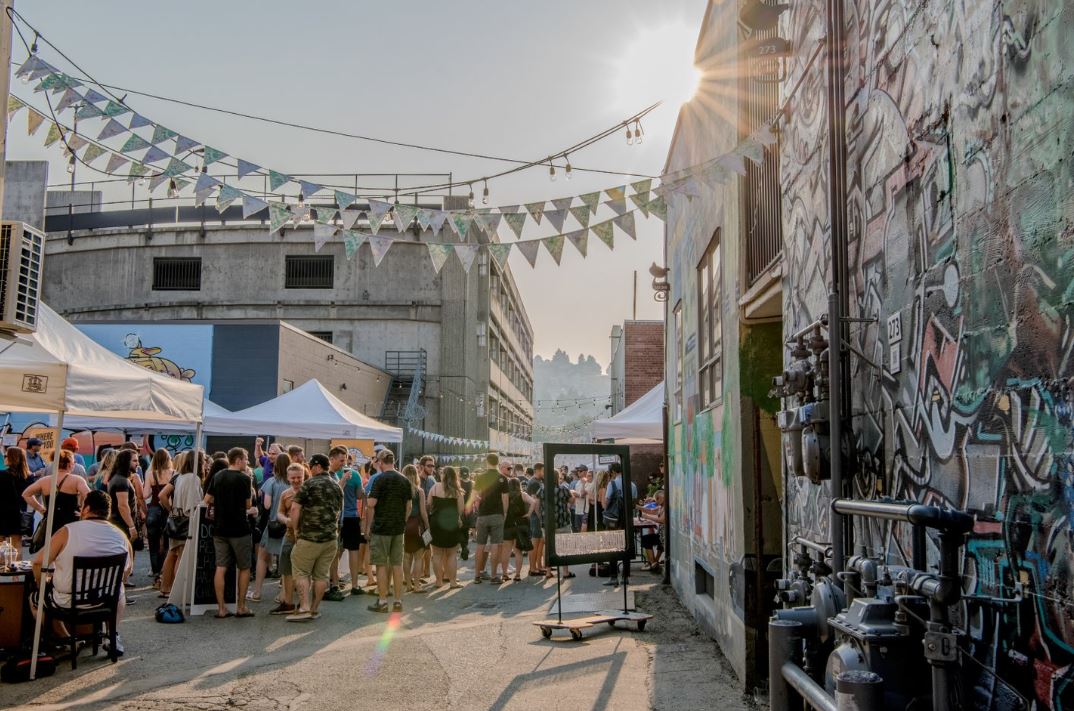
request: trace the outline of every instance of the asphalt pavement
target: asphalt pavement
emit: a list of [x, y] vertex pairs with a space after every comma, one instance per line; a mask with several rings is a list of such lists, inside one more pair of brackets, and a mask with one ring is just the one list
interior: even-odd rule
[[[367, 611], [372, 595], [361, 595], [322, 604], [323, 617], [310, 623], [291, 623], [267, 613], [279, 588], [275, 580], [266, 584], [263, 601], [252, 605], [256, 618], [214, 620], [211, 614], [176, 625], [159, 624], [152, 618], [158, 600], [153, 589], [135, 589], [131, 594], [136, 600], [121, 627], [127, 654], [114, 666], [103, 653], [95, 658], [84, 650], [75, 671], [63, 660], [54, 677], [16, 685], [0, 685], [0, 707], [148, 710], [181, 709], [329, 709], [440, 710], [569, 709], [576, 711], [719, 708], [724, 711], [756, 707], [753, 699], [743, 697], [716, 645], [699, 631], [671, 592], [649, 573], [635, 573], [636, 606], [655, 615], [643, 632], [615, 630], [603, 625], [587, 630], [582, 641], [574, 641], [564, 632], [547, 641], [531, 622], [546, 618], [556, 593], [555, 581], [536, 578], [501, 585], [473, 584], [471, 568], [462, 570], [463, 589], [406, 595], [404, 613], [392, 616]], [[579, 576], [564, 583], [564, 595], [604, 594], [603, 580], [589, 577], [584, 566], [575, 566]], [[134, 582], [146, 581], [143, 555]]]

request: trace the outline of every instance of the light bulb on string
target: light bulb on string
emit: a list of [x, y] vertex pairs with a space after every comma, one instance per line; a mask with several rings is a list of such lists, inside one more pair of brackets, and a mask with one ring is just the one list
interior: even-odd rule
[[473, 190], [472, 185], [468, 184], [469, 189], [468, 200], [468, 206], [473, 208], [475, 198]]
[[626, 130], [626, 139], [627, 145], [633, 145], [633, 134], [628, 123]]
[[137, 185], [140, 186], [145, 186], [146, 184], [146, 178], [143, 176], [139, 176], [136, 181]]
[[484, 183], [482, 203], [487, 205], [489, 202], [489, 191], [487, 183], [487, 179]]
[[305, 200], [304, 196], [302, 192], [301, 191], [298, 195], [298, 202], [297, 204], [299, 208], [301, 208], [305, 206]]
[[38, 51], [38, 43], [39, 35], [35, 30], [33, 42], [30, 47], [30, 53], [36, 55]]
[[566, 162], [565, 171], [565, 177], [568, 181], [572, 179], [572, 167], [569, 161], [569, 156], [564, 156]]
[[167, 194], [170, 199], [175, 199], [179, 197], [179, 190], [176, 182], [174, 178], [169, 180], [168, 190]]
[[74, 174], [75, 170], [75, 158], [73, 154], [69, 158], [66, 169], [69, 174]]
[[549, 167], [549, 178], [551, 182], [555, 182], [557, 178], [554, 166], [550, 160]]
[[643, 142], [643, 130], [640, 123], [640, 119], [635, 122], [635, 143], [640, 144]]

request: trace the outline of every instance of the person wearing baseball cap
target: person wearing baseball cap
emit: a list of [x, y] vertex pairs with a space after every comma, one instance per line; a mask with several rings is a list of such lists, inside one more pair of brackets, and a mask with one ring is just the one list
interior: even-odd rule
[[38, 477], [42, 472], [47, 471], [48, 466], [43, 457], [41, 451], [43, 444], [42, 439], [35, 437], [31, 437], [27, 440], [26, 453], [27, 465], [31, 473], [31, 477]]
[[74, 462], [74, 473], [86, 478], [85, 462], [83, 457], [78, 453], [79, 449], [79, 444], [76, 438], [72, 437], [66, 437], [61, 444], [61, 450], [69, 451], [73, 454]]

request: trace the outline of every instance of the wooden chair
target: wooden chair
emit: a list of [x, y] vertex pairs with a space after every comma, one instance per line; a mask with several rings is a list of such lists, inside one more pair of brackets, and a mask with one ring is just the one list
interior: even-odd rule
[[[106, 556], [75, 556], [73, 562], [71, 602], [69, 606], [62, 606], [53, 598], [54, 587], [50, 586], [46, 604], [46, 611], [52, 618], [63, 622], [70, 632], [70, 636], [61, 642], [70, 644], [72, 669], [77, 669], [77, 643], [81, 640], [91, 640], [94, 656], [98, 651], [101, 639], [101, 624], [107, 624], [109, 639], [109, 658], [114, 664], [118, 659], [117, 648], [117, 626], [120, 591], [127, 560], [127, 553]], [[92, 625], [92, 635], [78, 634], [78, 626]]]

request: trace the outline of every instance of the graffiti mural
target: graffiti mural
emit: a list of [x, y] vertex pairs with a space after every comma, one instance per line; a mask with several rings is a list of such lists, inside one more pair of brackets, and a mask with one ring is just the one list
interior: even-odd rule
[[[979, 518], [963, 560], [964, 591], [1010, 601], [1002, 606], [966, 605], [963, 611], [975, 665], [967, 663], [969, 708], [1074, 708], [1074, 319], [1074, 46], [1069, 40], [1074, 3], [1039, 0], [919, 2], [884, 0], [873, 3], [846, 3], [849, 53], [847, 87], [851, 315], [866, 320], [851, 327], [852, 346], [869, 359], [853, 357], [854, 495], [911, 499], [972, 511]], [[783, 134], [785, 330], [791, 333], [824, 312], [830, 280], [825, 107], [802, 100]], [[789, 484], [790, 531], [826, 537], [828, 488], [801, 480]], [[899, 564], [910, 559], [906, 530], [873, 524], [855, 529], [855, 541]], [[783, 20], [784, 33], [810, 37], [823, 28], [823, 2], [795, 2]], [[807, 65], [804, 49], [790, 67], [789, 86], [803, 73], [823, 97], [824, 67]]]

